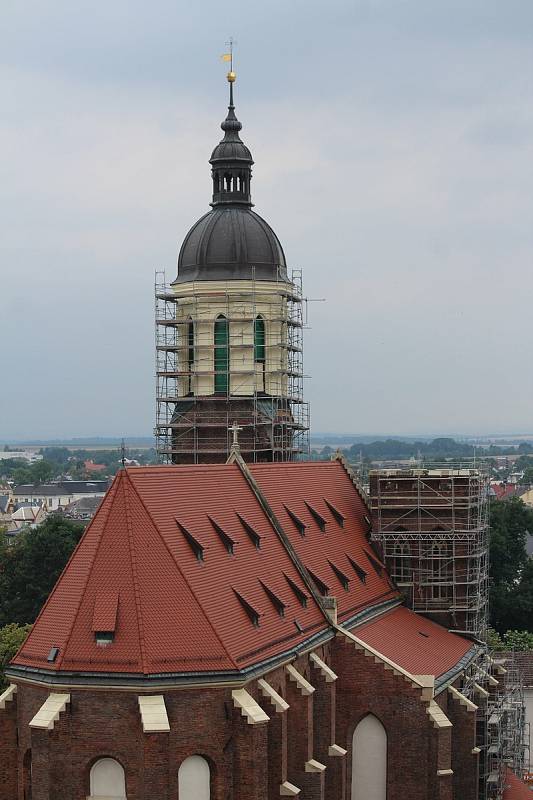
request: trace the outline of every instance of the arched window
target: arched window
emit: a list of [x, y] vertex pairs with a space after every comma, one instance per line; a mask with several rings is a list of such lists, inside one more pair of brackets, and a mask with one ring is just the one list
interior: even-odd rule
[[393, 544], [393, 555], [391, 575], [393, 580], [400, 583], [409, 581], [411, 578], [411, 571], [409, 547], [407, 543], [397, 542]]
[[192, 319], [189, 319], [187, 327], [187, 354], [188, 376], [188, 393], [193, 394], [193, 377], [192, 373], [194, 368], [195, 354], [194, 327]]
[[370, 714], [362, 719], [355, 729], [352, 742], [352, 777], [351, 800], [386, 800], [387, 790], [387, 735], [385, 729], [379, 720], [374, 716]]
[[198, 755], [193, 755], [184, 760], [181, 765], [178, 772], [178, 794], [179, 800], [210, 800], [210, 768], [208, 762], [202, 757]]
[[113, 800], [126, 800], [125, 774], [122, 765], [114, 759], [106, 757], [98, 760], [91, 768], [90, 777], [90, 800], [96, 800], [99, 798], [113, 798]]
[[229, 368], [229, 342], [228, 321], [224, 315], [219, 315], [216, 320], [214, 327], [214, 365], [215, 375], [214, 388], [216, 394], [227, 394], [229, 382], [228, 376]]
[[255, 320], [254, 329], [254, 361], [260, 363], [264, 363], [266, 350], [265, 345], [265, 319], [260, 315], [258, 315]]
[[[448, 599], [451, 591], [452, 571], [450, 553], [447, 541], [437, 541], [432, 544], [430, 565], [431, 595], [433, 600], [443, 601]], [[443, 530], [437, 527], [436, 531]]]

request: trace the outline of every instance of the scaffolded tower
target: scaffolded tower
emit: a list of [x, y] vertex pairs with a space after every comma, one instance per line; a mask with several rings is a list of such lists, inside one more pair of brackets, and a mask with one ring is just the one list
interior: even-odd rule
[[380, 546], [391, 576], [401, 590], [412, 609], [478, 642], [480, 646], [477, 658], [471, 662], [462, 675], [460, 693], [475, 706], [476, 713], [476, 733], [479, 762], [479, 800], [503, 800], [507, 767], [519, 776], [523, 774], [526, 748], [524, 699], [520, 675], [512, 658], [503, 663], [491, 658], [486, 646], [488, 606], [488, 469], [482, 464], [427, 464], [422, 468], [402, 468], [371, 470], [369, 475], [373, 525], [373, 538]]
[[[182, 287], [166, 285], [163, 273], [156, 273], [156, 433], [158, 453], [163, 461], [178, 463], [220, 462], [227, 459], [231, 444], [229, 428], [235, 421], [242, 430], [239, 439], [242, 456], [249, 461], [290, 461], [309, 452], [308, 406], [303, 399], [303, 317], [301, 271], [293, 271], [290, 282], [281, 277], [276, 284], [268, 286], [254, 279], [236, 284], [228, 280], [213, 296], [212, 287], [198, 281]], [[224, 331], [218, 336], [215, 327], [217, 318], [224, 319]]]
[[411, 608], [430, 617], [449, 628], [482, 640], [486, 637], [488, 594], [488, 475], [483, 467], [443, 467], [432, 464], [431, 468], [374, 470], [370, 474], [370, 490], [373, 516], [374, 538], [380, 545], [392, 577], [403, 592]]
[[221, 126], [225, 136], [211, 154], [213, 190], [212, 209], [193, 225], [180, 248], [177, 278], [168, 285], [162, 272], [156, 274], [156, 432], [158, 454], [163, 461], [175, 463], [225, 462], [231, 446], [229, 428], [235, 424], [240, 429], [239, 444], [244, 459], [251, 461], [288, 461], [308, 452], [308, 407], [303, 398], [303, 312], [301, 271], [295, 270], [289, 276], [282, 246], [272, 228], [252, 208], [250, 188], [253, 161], [250, 151], [240, 138], [241, 124], [236, 117], [233, 101], [234, 72], [229, 71], [230, 99], [227, 117]]

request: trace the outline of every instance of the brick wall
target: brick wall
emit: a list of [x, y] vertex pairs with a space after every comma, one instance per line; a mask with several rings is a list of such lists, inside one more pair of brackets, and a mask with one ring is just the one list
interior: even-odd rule
[[13, 700], [6, 703], [4, 710], [0, 710], [0, 800], [15, 800], [17, 792], [17, 696], [15, 695]]
[[478, 766], [479, 756], [473, 752], [476, 745], [476, 713], [468, 710], [458, 700], [451, 698], [447, 692], [448, 706], [446, 713], [453, 724], [452, 751], [452, 759], [454, 798], [468, 800], [476, 800], [478, 793]]
[[[385, 727], [388, 739], [387, 800], [432, 800], [435, 796], [436, 759], [436, 731], [430, 722], [426, 711], [427, 705], [420, 700], [420, 691], [413, 689], [409, 683], [355, 648], [354, 644], [342, 638], [335, 640], [332, 665], [339, 678], [337, 684], [337, 742], [348, 750], [343, 766], [346, 770], [345, 784], [349, 785], [352, 765], [352, 738], [356, 726], [366, 714], [373, 713]], [[338, 792], [339, 777], [328, 776]]]
[[[51, 732], [31, 729], [27, 725], [49, 693], [40, 688], [21, 685], [16, 700], [0, 713], [0, 800], [24, 800], [24, 780], [28, 781], [28, 754], [31, 749], [33, 772], [33, 800], [79, 800], [89, 795], [89, 775], [92, 764], [104, 755], [117, 759], [126, 769], [128, 800], [175, 800], [178, 796], [178, 769], [183, 760], [194, 753], [204, 756], [211, 766], [211, 800], [273, 800], [280, 797], [280, 786], [285, 780], [298, 786], [306, 800], [349, 800], [351, 792], [352, 736], [357, 723], [370, 712], [383, 723], [388, 735], [387, 800], [474, 800], [477, 777], [473, 754], [475, 717], [444, 694], [437, 699], [454, 724], [453, 729], [435, 729], [426, 711], [427, 705], [410, 683], [358, 649], [341, 636], [316, 652], [339, 677], [330, 684], [306, 654], [293, 662], [296, 669], [316, 688], [312, 695], [302, 695], [283, 667], [264, 677], [291, 704], [288, 710], [279, 714], [268, 698], [262, 695], [255, 680], [246, 687], [270, 718], [268, 723], [252, 726], [233, 705], [230, 689], [216, 688], [164, 691], [171, 733], [143, 734], [136, 692], [71, 691], [71, 702]], [[305, 763], [313, 758], [327, 767], [324, 772], [306, 772]], [[328, 750], [333, 743], [348, 750], [345, 756], [330, 756]], [[451, 767], [455, 775], [438, 777], [437, 770]], [[18, 728], [19, 746], [16, 752], [15, 724]]]

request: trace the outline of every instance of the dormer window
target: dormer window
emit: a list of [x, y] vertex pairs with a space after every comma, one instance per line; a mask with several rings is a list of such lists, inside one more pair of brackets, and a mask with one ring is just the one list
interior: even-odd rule
[[119, 594], [115, 591], [101, 591], [96, 594], [94, 607], [92, 628], [97, 646], [105, 647], [113, 643], [115, 636], [119, 599]]

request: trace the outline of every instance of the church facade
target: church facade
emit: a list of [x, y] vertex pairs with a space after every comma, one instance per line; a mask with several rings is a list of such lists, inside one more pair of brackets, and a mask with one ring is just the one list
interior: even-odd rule
[[247, 465], [234, 448], [232, 464], [127, 468], [120, 472], [9, 671], [10, 687], [0, 699], [1, 800], [67, 800], [117, 798], [124, 800], [260, 800], [294, 796], [316, 800], [476, 799], [477, 792], [476, 706], [460, 692], [465, 673], [478, 655], [478, 646], [403, 607], [398, 592], [369, 541], [369, 509], [348, 467], [341, 462]]

